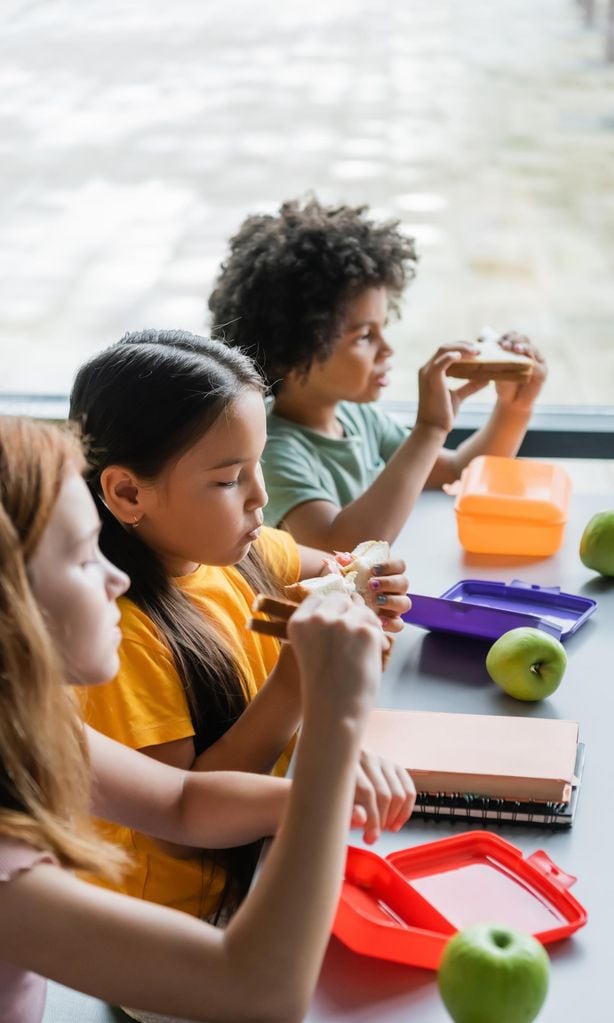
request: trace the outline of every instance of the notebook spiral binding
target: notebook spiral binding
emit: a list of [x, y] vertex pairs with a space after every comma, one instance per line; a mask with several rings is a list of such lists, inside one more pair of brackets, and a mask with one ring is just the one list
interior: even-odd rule
[[442, 820], [465, 823], [478, 823], [482, 825], [535, 825], [554, 828], [570, 826], [574, 820], [584, 764], [584, 743], [578, 743], [573, 785], [570, 803], [518, 801], [489, 797], [477, 794], [455, 793], [418, 793], [413, 816], [433, 821]]
[[431, 820], [442, 820], [468, 823], [475, 822], [484, 826], [488, 824], [535, 824], [557, 826], [571, 823], [569, 816], [570, 803], [537, 803], [514, 801], [481, 796], [477, 794], [449, 793], [440, 793], [434, 794], [418, 793], [413, 816]]

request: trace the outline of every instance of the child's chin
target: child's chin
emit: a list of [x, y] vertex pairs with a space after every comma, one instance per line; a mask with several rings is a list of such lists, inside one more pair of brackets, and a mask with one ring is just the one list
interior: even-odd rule
[[97, 685], [104, 684], [114, 679], [118, 674], [120, 667], [119, 647], [122, 640], [122, 634], [118, 627], [113, 629], [113, 649], [107, 651], [106, 655], [102, 654], [96, 661], [90, 665], [84, 681], [85, 685]]
[[372, 386], [358, 397], [353, 399], [357, 403], [370, 403], [379, 400], [384, 391], [384, 387], [378, 386]]
[[235, 563], [243, 560], [248, 554], [253, 544], [253, 540], [245, 543], [238, 548], [239, 553], [235, 559]]
[[84, 670], [68, 679], [68, 684], [79, 688], [83, 688], [105, 684], [111, 681], [117, 676], [120, 667], [119, 656], [113, 661], [108, 661], [103, 665], [91, 667], [89, 670]]

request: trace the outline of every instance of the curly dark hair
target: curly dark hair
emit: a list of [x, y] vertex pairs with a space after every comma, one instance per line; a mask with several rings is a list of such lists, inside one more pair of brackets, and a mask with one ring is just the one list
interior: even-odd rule
[[367, 217], [368, 206], [324, 206], [313, 196], [302, 204], [298, 201], [284, 202], [277, 215], [250, 215], [231, 239], [229, 258], [223, 263], [208, 303], [217, 336], [249, 353], [259, 365], [273, 389], [291, 369], [306, 373], [314, 360], [325, 360], [335, 344], [346, 302], [366, 288], [384, 286], [389, 294], [392, 311], [398, 314], [401, 294], [414, 275], [417, 258], [413, 239], [402, 234], [397, 220], [377, 223]]

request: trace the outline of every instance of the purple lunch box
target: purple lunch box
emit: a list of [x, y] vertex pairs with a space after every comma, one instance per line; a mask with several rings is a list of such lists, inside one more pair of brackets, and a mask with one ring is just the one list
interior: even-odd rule
[[512, 629], [520, 627], [532, 627], [546, 632], [563, 642], [579, 628], [596, 610], [597, 602], [587, 597], [561, 592], [559, 587], [545, 587], [516, 580], [509, 584], [486, 580], [467, 579], [459, 582], [438, 597], [409, 593], [413, 607], [401, 617], [406, 623], [436, 631], [442, 631], [493, 640]]

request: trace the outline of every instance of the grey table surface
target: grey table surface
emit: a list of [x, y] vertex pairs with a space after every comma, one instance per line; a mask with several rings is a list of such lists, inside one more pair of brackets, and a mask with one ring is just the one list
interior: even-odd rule
[[[488, 678], [484, 664], [488, 644], [407, 627], [395, 644], [378, 701], [381, 706], [485, 714], [530, 715], [577, 720], [586, 746], [586, 763], [574, 827], [555, 831], [534, 827], [509, 825], [491, 828], [527, 853], [542, 847], [561, 868], [579, 878], [571, 891], [589, 912], [588, 925], [571, 938], [550, 947], [552, 966], [550, 991], [539, 1023], [572, 1023], [611, 1019], [614, 918], [614, 815], [612, 807], [614, 744], [614, 580], [604, 580], [583, 566], [577, 552], [583, 527], [594, 512], [614, 506], [613, 494], [574, 495], [561, 550], [547, 559], [468, 555], [457, 540], [452, 499], [435, 492], [422, 495], [395, 548], [407, 561], [411, 591], [438, 596], [460, 579], [481, 578], [508, 582], [519, 579], [593, 597], [598, 601], [597, 611], [567, 643], [569, 665], [559, 689], [547, 700], [534, 704], [519, 703], [501, 692]], [[332, 937], [307, 1020], [311, 1023], [374, 1021], [381, 1023], [444, 1023], [450, 1020], [439, 998], [433, 972], [358, 956]], [[374, 850], [383, 857], [392, 851], [461, 832], [465, 825], [413, 820], [397, 835], [384, 835]], [[361, 845], [359, 832], [352, 832], [350, 842]]]
[[[614, 505], [613, 495], [579, 495], [572, 497], [571, 514], [561, 551], [549, 559], [497, 558], [464, 554], [456, 536], [452, 500], [439, 493], [423, 494], [395, 548], [407, 561], [411, 591], [437, 596], [462, 578], [485, 578], [509, 582], [515, 578], [592, 596], [600, 602], [597, 612], [568, 643], [569, 666], [559, 690], [541, 704], [521, 704], [503, 695], [489, 680], [483, 665], [487, 644], [428, 633], [410, 626], [398, 637], [381, 687], [380, 706], [492, 714], [535, 715], [578, 720], [587, 755], [577, 816], [573, 829], [554, 832], [535, 828], [509, 826], [493, 829], [527, 853], [543, 847], [558, 865], [579, 878], [572, 891], [589, 912], [589, 924], [571, 939], [550, 948], [552, 963], [551, 989], [539, 1023], [603, 1023], [611, 1019], [614, 913], [613, 853], [614, 831], [610, 809], [614, 739], [614, 582], [601, 579], [582, 565], [577, 552], [582, 528], [594, 512]], [[433, 972], [378, 961], [354, 954], [332, 938], [306, 1023], [341, 1021], [384, 1023], [450, 1023], [438, 996]], [[51, 983], [44, 1023], [107, 1023], [125, 1016], [101, 1003]], [[384, 835], [374, 850], [383, 856], [392, 851], [460, 832], [462, 826], [449, 823], [430, 824], [416, 819], [395, 835]], [[360, 845], [360, 834], [353, 832], [349, 841]]]

